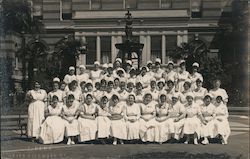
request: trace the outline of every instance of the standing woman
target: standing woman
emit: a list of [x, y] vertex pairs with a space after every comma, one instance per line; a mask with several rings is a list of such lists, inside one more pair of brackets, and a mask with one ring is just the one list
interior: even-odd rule
[[83, 142], [93, 140], [97, 139], [96, 138], [97, 126], [96, 117], [97, 107], [98, 105], [93, 102], [93, 97], [91, 94], [87, 94], [86, 96], [85, 103], [82, 104], [79, 108], [79, 113], [80, 115], [78, 119], [79, 125], [79, 129], [80, 133], [79, 138], [79, 142]]
[[79, 135], [78, 123], [77, 119], [78, 113], [77, 111], [79, 107], [78, 102], [75, 101], [74, 95], [70, 94], [67, 97], [66, 101], [66, 105], [63, 105], [62, 117], [65, 121], [66, 126], [65, 133], [66, 138], [67, 136], [68, 142], [67, 140], [67, 145], [75, 144], [75, 142], [74, 141], [76, 136]]
[[135, 95], [131, 94], [129, 94], [127, 100], [127, 102], [125, 108], [124, 117], [126, 122], [127, 132], [127, 140], [135, 140], [139, 139], [139, 127], [140, 109], [139, 105], [135, 103]]
[[110, 129], [111, 123], [109, 117], [112, 115], [109, 113], [108, 104], [108, 98], [105, 96], [104, 96], [101, 98], [100, 105], [97, 106], [97, 119], [96, 117], [97, 123], [97, 138], [100, 139], [100, 140], [102, 144], [106, 144], [105, 139], [107, 139], [109, 137], [110, 133]]
[[209, 142], [208, 138], [213, 138], [214, 136], [214, 120], [215, 106], [211, 103], [212, 99], [212, 95], [210, 94], [206, 94], [203, 99], [204, 103], [200, 106], [201, 112], [200, 119], [202, 124], [201, 127], [201, 137], [205, 138], [204, 139], [202, 142], [202, 144], [209, 144]]
[[138, 82], [136, 83], [135, 98], [135, 102], [138, 103], [142, 103], [144, 94], [143, 91], [143, 87], [141, 83], [142, 82]]
[[176, 75], [177, 83], [176, 88], [179, 92], [183, 92], [184, 90], [184, 82], [188, 79], [189, 75], [189, 72], [186, 71], [186, 64], [184, 60], [181, 60], [180, 63], [180, 69]]
[[28, 137], [32, 137], [32, 143], [36, 137], [36, 140], [39, 136], [40, 131], [40, 127], [45, 118], [44, 116], [47, 99], [47, 94], [45, 90], [41, 89], [41, 86], [39, 82], [35, 80], [34, 85], [34, 89], [29, 91], [27, 94], [31, 101], [28, 108], [28, 118], [27, 131]]
[[197, 79], [201, 79], [203, 82], [203, 78], [201, 74], [199, 73], [198, 72], [199, 65], [196, 61], [194, 64], [193, 62], [192, 68], [192, 72], [193, 73], [189, 74], [189, 78], [191, 81], [191, 89], [192, 91], [196, 89], [197, 88], [196, 85], [197, 87], [196, 83]]
[[214, 118], [215, 126], [215, 133], [214, 131], [215, 136], [219, 135], [222, 140], [222, 144], [226, 144], [228, 143], [227, 141], [229, 136], [231, 132], [228, 120], [229, 113], [228, 115], [228, 110], [227, 106], [223, 103], [223, 95], [217, 95], [216, 100], [215, 107], [215, 120]]
[[54, 95], [51, 100], [51, 105], [48, 106], [48, 116], [41, 126], [41, 130], [39, 138], [40, 142], [44, 144], [50, 144], [62, 142], [64, 137], [65, 125], [65, 121], [61, 118], [62, 112], [62, 103], [59, 103], [59, 98], [55, 95]]
[[150, 81], [150, 87], [146, 90], [149, 91], [151, 95], [153, 100], [156, 101], [159, 99], [159, 93], [157, 89], [156, 79], [155, 78], [151, 78]]
[[185, 104], [185, 111], [186, 117], [184, 123], [183, 130], [183, 134], [187, 137], [185, 142], [183, 143], [187, 144], [190, 143], [191, 137], [191, 135], [194, 135], [194, 139], [193, 142], [196, 146], [198, 144], [198, 140], [200, 129], [200, 122], [198, 116], [199, 118], [200, 112], [199, 108], [193, 101], [194, 97], [193, 93], [189, 92], [186, 96], [187, 102], [187, 104]]
[[117, 145], [117, 139], [119, 139], [120, 143], [123, 144], [123, 140], [126, 140], [127, 138], [127, 133], [126, 124], [124, 118], [124, 104], [120, 103], [119, 104], [119, 99], [117, 95], [113, 95], [111, 99], [111, 102], [109, 102], [109, 110], [111, 115], [110, 120], [111, 118], [111, 123], [110, 134], [113, 138], [114, 137], [113, 145]]
[[76, 74], [76, 79], [79, 85], [82, 81], [86, 81], [89, 80], [90, 76], [89, 73], [86, 72], [86, 67], [84, 65], [80, 65], [79, 68], [80, 72], [77, 76]]
[[196, 81], [196, 87], [193, 91], [194, 95], [194, 102], [198, 105], [199, 105], [203, 104], [203, 100], [205, 96], [208, 92], [206, 88], [202, 87], [203, 79], [204, 78], [198, 78]]
[[93, 82], [94, 83], [97, 81], [95, 80], [100, 80], [102, 70], [100, 68], [100, 63], [97, 61], [95, 61], [94, 64], [94, 71], [93, 69], [90, 73], [90, 78]]
[[144, 96], [143, 103], [140, 104], [141, 112], [141, 117], [139, 121], [140, 125], [140, 137], [143, 142], [151, 142], [155, 141], [155, 127], [156, 123], [155, 118], [156, 112], [155, 107], [157, 103], [158, 102], [153, 101], [151, 93], [146, 93]]
[[63, 91], [59, 89], [60, 79], [58, 78], [54, 78], [53, 81], [53, 89], [52, 91], [48, 93], [48, 104], [49, 106], [52, 102], [52, 98], [54, 95], [58, 97], [58, 102], [62, 104], [63, 104], [63, 99], [64, 93]]
[[69, 74], [65, 75], [64, 80], [63, 80], [67, 85], [73, 81], [74, 80], [76, 80], [75, 71], [75, 67], [71, 66], [69, 68]]
[[161, 144], [166, 141], [168, 140], [168, 136], [169, 130], [168, 132], [169, 126], [169, 117], [168, 113], [169, 105], [167, 102], [167, 99], [165, 94], [161, 94], [159, 97], [159, 102], [156, 106], [156, 119], [155, 117], [157, 124], [156, 123], [155, 134], [155, 141]]
[[187, 103], [186, 96], [188, 93], [192, 92], [191, 89], [191, 82], [188, 78], [185, 82], [183, 87], [184, 89], [180, 94], [180, 100], [182, 104], [186, 104]]
[[215, 105], [216, 101], [216, 97], [219, 95], [221, 95], [222, 99], [222, 102], [226, 105], [227, 105], [228, 99], [228, 95], [225, 89], [221, 88], [220, 89], [221, 83], [222, 82], [218, 79], [216, 79], [215, 81], [214, 79], [213, 85], [213, 89], [212, 89], [208, 92], [211, 93], [214, 98], [213, 97], [213, 102]]
[[128, 97], [128, 92], [126, 90], [126, 84], [125, 79], [120, 79], [120, 90], [118, 92], [118, 96], [121, 102], [122, 101], [126, 101]]

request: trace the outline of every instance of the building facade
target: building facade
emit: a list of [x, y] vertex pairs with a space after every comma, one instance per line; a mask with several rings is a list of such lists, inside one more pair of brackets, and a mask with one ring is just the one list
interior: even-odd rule
[[[208, 50], [208, 56], [214, 58], [220, 57], [221, 45], [218, 36], [226, 28], [231, 25], [235, 3], [247, 3], [247, 0], [28, 0], [32, 10], [32, 17], [41, 21], [44, 24], [45, 34], [39, 34], [39, 40], [46, 48], [46, 52], [53, 53], [56, 49], [55, 44], [69, 35], [73, 36], [76, 39], [82, 39], [87, 45], [87, 50], [85, 54], [80, 54], [78, 58], [72, 58], [76, 66], [83, 64], [89, 67], [97, 60], [101, 63], [113, 63], [116, 57], [119, 56], [119, 51], [115, 46], [116, 43], [122, 43], [125, 39], [125, 14], [129, 9], [133, 18], [133, 40], [144, 44], [141, 61], [143, 66], [149, 60], [153, 61], [157, 58], [161, 58], [164, 65], [169, 61], [169, 53], [178, 46], [181, 47], [183, 43], [188, 43], [198, 39], [203, 42], [202, 46]], [[22, 61], [16, 54], [21, 45], [22, 41], [19, 35], [14, 34], [1, 40], [1, 63], [10, 63], [11, 68], [1, 70], [10, 70], [5, 73], [10, 74], [10, 79], [6, 79], [6, 83], [10, 80], [20, 83], [23, 79], [28, 78], [28, 72], [24, 73], [22, 68], [27, 66]], [[34, 37], [30, 35], [25, 35], [25, 40], [28, 45], [34, 41]], [[228, 50], [234, 49], [237, 46], [231, 45]]]

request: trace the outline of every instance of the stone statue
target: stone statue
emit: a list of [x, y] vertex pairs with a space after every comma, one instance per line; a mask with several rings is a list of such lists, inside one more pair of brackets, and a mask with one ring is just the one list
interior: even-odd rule
[[125, 15], [126, 27], [125, 26], [126, 39], [130, 41], [131, 41], [132, 35], [132, 25], [133, 21], [131, 13], [129, 11], [128, 9], [128, 11]]

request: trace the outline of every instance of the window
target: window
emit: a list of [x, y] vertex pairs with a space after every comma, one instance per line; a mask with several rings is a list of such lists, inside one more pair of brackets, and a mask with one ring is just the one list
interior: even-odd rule
[[136, 9], [137, 9], [137, 0], [126, 0], [126, 8], [133, 9], [131, 10]]
[[201, 18], [202, 14], [202, 6], [201, 8], [202, 4], [202, 1], [200, 0], [191, 0], [191, 17], [194, 18]]
[[88, 65], [92, 65], [96, 59], [96, 37], [86, 37], [87, 45], [86, 61], [87, 66]]
[[79, 11], [90, 10], [90, 0], [72, 0], [72, 10], [75, 11]]
[[43, 6], [42, 1], [35, 0], [34, 2], [33, 0], [33, 7], [32, 5], [33, 9], [33, 17], [37, 19], [42, 20], [43, 19], [42, 12], [43, 8], [41, 7]]
[[105, 10], [117, 10], [115, 9], [119, 10], [124, 9], [123, 4], [123, 0], [103, 0], [102, 3], [102, 9]]
[[137, 4], [137, 8], [140, 9], [158, 9], [159, 7], [159, 0], [138, 0]]
[[91, 9], [94, 10], [98, 10], [102, 9], [101, 0], [91, 0]]
[[172, 0], [161, 0], [160, 3], [161, 1], [160, 7], [166, 9], [164, 8], [168, 9], [166, 8], [172, 8]]
[[111, 57], [111, 37], [109, 36], [105, 36], [101, 37], [101, 63], [108, 63], [112, 62]]
[[168, 57], [170, 53], [174, 51], [173, 50], [177, 47], [177, 35], [166, 35], [166, 54]]
[[162, 58], [162, 36], [151, 36], [151, 60], [153, 61], [157, 58]]
[[72, 1], [70, 0], [62, 0], [61, 3], [61, 13], [62, 15], [61, 16], [62, 20], [70, 20], [72, 17]]

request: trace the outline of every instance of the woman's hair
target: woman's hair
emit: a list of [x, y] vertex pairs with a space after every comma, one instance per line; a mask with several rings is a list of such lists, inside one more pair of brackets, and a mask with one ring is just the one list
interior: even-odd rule
[[147, 97], [145, 96], [150, 96], [152, 99], [152, 94], [148, 93], [147, 92], [144, 96], [145, 99]]
[[114, 82], [113, 81], [109, 81], [108, 84], [109, 85], [114, 84]]
[[56, 101], [54, 100], [58, 101], [59, 100], [57, 96], [55, 95], [52, 96], [52, 101]]
[[91, 97], [93, 100], [93, 96], [91, 94], [87, 94], [86, 97], [87, 99], [87, 97]]
[[81, 83], [80, 81], [80, 85], [81, 87], [85, 84], [87, 83], [84, 81], [82, 81]]
[[120, 100], [119, 99], [119, 97], [118, 96], [114, 94], [114, 96], [113, 94], [111, 98], [112, 100], [113, 101], [116, 99]]
[[75, 98], [73, 94], [69, 94], [67, 97], [67, 100], [73, 99], [74, 101]]
[[105, 99], [108, 100], [107, 96], [103, 96], [101, 99], [101, 101], [104, 101]]

